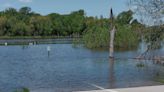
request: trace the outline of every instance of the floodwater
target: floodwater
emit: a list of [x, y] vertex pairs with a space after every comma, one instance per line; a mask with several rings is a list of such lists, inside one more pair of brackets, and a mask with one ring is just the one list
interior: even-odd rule
[[[138, 86], [160, 85], [162, 83], [156, 82], [157, 73], [163, 75], [164, 66], [154, 64], [150, 61], [138, 61], [131, 58], [138, 56], [141, 51], [140, 48], [136, 50], [124, 51], [119, 51], [115, 52], [116, 60], [111, 60], [107, 57], [109, 56], [108, 51], [100, 50], [92, 50], [85, 48], [82, 46], [78, 46], [76, 47], [71, 44], [62, 44], [56, 43], [58, 44], [48, 44], [26, 45], [27, 46], [22, 45], [18, 45], [0, 46], [0, 92], [12, 92], [17, 89], [19, 89], [23, 87], [27, 88], [31, 90], [51, 90], [51, 92], [68, 92], [77, 91], [94, 90], [106, 88], [120, 88]], [[137, 64], [141, 63], [141, 62], [145, 64], [145, 67], [140, 67], [142, 68], [137, 67]], [[49, 46], [50, 52], [46, 51]], [[162, 48], [159, 52], [163, 52]]]

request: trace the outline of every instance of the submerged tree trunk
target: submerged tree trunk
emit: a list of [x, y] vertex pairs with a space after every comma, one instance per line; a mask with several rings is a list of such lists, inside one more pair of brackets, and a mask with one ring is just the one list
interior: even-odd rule
[[110, 53], [109, 56], [110, 58], [114, 58], [114, 44], [115, 32], [116, 30], [114, 26], [113, 28], [110, 32], [110, 42], [109, 47], [110, 45], [109, 49]]
[[110, 16], [111, 22], [111, 26], [112, 30], [108, 33], [110, 33], [110, 37], [109, 50], [109, 56], [110, 58], [114, 58], [114, 42], [115, 34], [116, 30], [113, 22], [114, 21], [112, 8], [111, 9]]

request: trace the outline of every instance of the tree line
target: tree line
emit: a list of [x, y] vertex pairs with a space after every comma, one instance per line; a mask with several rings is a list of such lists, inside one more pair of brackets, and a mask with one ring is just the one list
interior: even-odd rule
[[70, 35], [77, 34], [81, 35], [82, 33], [85, 29], [85, 14], [84, 10], [75, 11], [69, 14], [65, 15], [61, 15], [56, 13], [52, 13], [45, 16], [43, 16], [40, 14], [33, 12], [32, 11], [30, 7], [23, 7], [18, 10], [17, 10], [13, 8], [8, 8], [5, 10], [0, 12], [0, 36], [66, 36]]
[[[83, 10], [74, 11], [69, 14], [65, 14], [63, 15], [56, 13], [52, 13], [44, 16], [38, 13], [32, 11], [30, 7], [23, 7], [18, 10], [14, 8], [8, 8], [5, 10], [0, 12], [0, 37], [5, 36], [9, 37], [22, 36], [22, 37], [27, 36], [33, 36], [31, 37], [40, 36], [63, 36], [78, 37], [82, 37], [83, 42], [86, 47], [91, 48], [108, 47], [109, 45], [109, 31], [111, 28], [111, 20], [108, 18], [104, 18], [103, 16], [97, 17], [90, 17], [86, 16], [85, 11]], [[132, 10], [127, 10], [129, 11], [124, 11], [119, 14], [116, 16], [114, 16], [114, 26], [115, 24], [117, 30], [115, 40], [115, 46], [119, 48], [130, 47], [132, 47], [137, 46], [142, 35], [146, 38], [150, 38], [151, 32], [152, 31], [145, 31], [148, 29], [156, 27], [147, 27], [143, 24], [139, 23], [138, 20], [133, 17], [134, 14]], [[147, 36], [146, 33], [150, 33]]]
[[[69, 14], [62, 15], [57, 13], [52, 13], [45, 16], [42, 15], [34, 12], [33, 13], [30, 7], [23, 7], [18, 10], [17, 10], [13, 8], [8, 8], [5, 10], [0, 12], [0, 36], [10, 36], [8, 37], [15, 36], [72, 36], [70, 37], [78, 36], [82, 36], [85, 43], [87, 47], [93, 48], [98, 47], [103, 47], [108, 45], [109, 38], [110, 20], [111, 19], [105, 18], [102, 15], [100, 18], [96, 17], [87, 17], [84, 10], [82, 10], [74, 11]], [[132, 30], [132, 24], [138, 25], [139, 24], [137, 20], [132, 21], [133, 17], [133, 12], [131, 10], [120, 13], [115, 19], [115, 22], [119, 30], [117, 35], [116, 38], [116, 42], [117, 46], [123, 46], [122, 43], [126, 42], [127, 44], [128, 45], [134, 43], [137, 38], [135, 34]]]

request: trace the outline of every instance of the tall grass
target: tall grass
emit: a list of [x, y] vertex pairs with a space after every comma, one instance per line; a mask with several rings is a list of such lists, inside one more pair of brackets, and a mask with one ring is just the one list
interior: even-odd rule
[[[94, 49], [95, 48], [104, 48], [109, 47], [109, 32], [108, 28], [96, 26], [95, 26], [92, 28], [88, 29], [86, 33], [84, 34], [83, 38], [84, 44], [86, 47]], [[135, 32], [135, 31], [132, 30], [131, 26], [127, 25], [123, 25], [125, 26], [121, 26], [117, 27], [116, 36], [115, 34], [115, 39], [114, 43], [115, 47], [120, 48], [130, 48], [137, 47], [139, 43], [139, 38]]]

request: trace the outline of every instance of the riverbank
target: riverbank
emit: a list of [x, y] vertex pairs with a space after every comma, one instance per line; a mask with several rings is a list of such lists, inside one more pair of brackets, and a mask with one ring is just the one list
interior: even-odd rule
[[77, 37], [65, 36], [10, 36], [12, 37], [6, 36], [1, 36], [0, 39], [0, 45], [22, 45], [37, 44], [47, 44], [62, 43], [70, 43], [74, 42], [78, 39], [81, 39], [81, 37]]
[[80, 37], [66, 36], [0, 36], [0, 40], [7, 39], [56, 39], [69, 38], [81, 38], [81, 35]]

